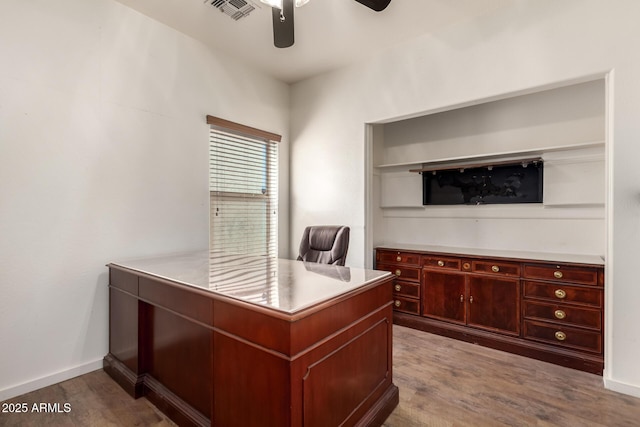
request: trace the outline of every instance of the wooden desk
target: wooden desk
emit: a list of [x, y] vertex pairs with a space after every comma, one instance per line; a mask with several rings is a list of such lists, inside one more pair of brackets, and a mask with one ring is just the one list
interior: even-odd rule
[[282, 260], [214, 255], [202, 252], [185, 255], [110, 264], [110, 335], [109, 353], [104, 360], [104, 370], [135, 398], [145, 396], [180, 425], [253, 426], [294, 426], [381, 425], [398, 403], [398, 390], [392, 381], [392, 276], [385, 272]]

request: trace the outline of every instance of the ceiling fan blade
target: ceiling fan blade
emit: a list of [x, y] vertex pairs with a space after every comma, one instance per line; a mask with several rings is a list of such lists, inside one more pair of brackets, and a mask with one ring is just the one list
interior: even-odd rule
[[286, 48], [292, 46], [294, 43], [294, 0], [283, 0], [283, 10], [272, 8], [273, 35], [274, 35], [274, 45], [279, 48]]
[[383, 11], [389, 4], [391, 0], [356, 0], [356, 1], [369, 8], [377, 12]]

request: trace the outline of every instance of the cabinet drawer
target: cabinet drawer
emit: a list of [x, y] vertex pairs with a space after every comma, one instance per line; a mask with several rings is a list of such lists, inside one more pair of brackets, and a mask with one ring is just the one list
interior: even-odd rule
[[406, 281], [413, 281], [418, 282], [420, 281], [421, 269], [417, 267], [409, 267], [401, 265], [395, 265], [381, 264], [376, 266], [378, 270], [388, 271], [395, 275], [399, 279]]
[[525, 278], [569, 282], [578, 284], [593, 285], [598, 285], [598, 268], [594, 267], [580, 267], [568, 266], [560, 264], [525, 264], [523, 276]]
[[601, 330], [602, 322], [601, 311], [597, 309], [592, 309], [559, 304], [549, 304], [525, 300], [523, 311], [524, 318], [555, 322], [563, 325], [576, 326]]
[[424, 267], [435, 268], [447, 269], [452, 270], [460, 270], [461, 266], [461, 260], [458, 258], [441, 257], [433, 256], [423, 256], [422, 260], [422, 264]]
[[583, 330], [569, 327], [556, 325], [540, 322], [529, 321], [525, 320], [524, 325], [524, 338], [573, 349], [598, 353], [602, 353], [602, 336], [599, 332]]
[[394, 296], [394, 300], [393, 305], [394, 310], [404, 312], [411, 314], [420, 315], [420, 307], [419, 300], [407, 298], [399, 296]]
[[415, 253], [396, 251], [379, 251], [375, 254], [377, 255], [376, 262], [384, 264], [399, 264], [416, 265], [420, 265], [420, 255]]
[[420, 284], [416, 283], [400, 281], [395, 281], [394, 285], [394, 295], [418, 298], [420, 297]]
[[572, 286], [561, 283], [556, 284], [531, 281], [524, 281], [523, 288], [523, 293], [525, 298], [532, 298], [541, 299], [558, 303], [578, 304], [601, 308], [603, 304], [603, 294], [601, 289], [576, 286]]
[[502, 261], [482, 260], [473, 260], [472, 263], [472, 270], [473, 272], [494, 274], [506, 276], [520, 276], [520, 263], [511, 263]]

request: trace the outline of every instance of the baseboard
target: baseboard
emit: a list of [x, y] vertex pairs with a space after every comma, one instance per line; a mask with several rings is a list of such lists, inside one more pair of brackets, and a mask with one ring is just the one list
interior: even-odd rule
[[100, 358], [93, 361], [68, 369], [23, 383], [0, 390], [0, 401], [4, 401], [45, 387], [59, 383], [96, 370], [102, 369], [103, 365], [103, 359]]
[[640, 398], [640, 386], [626, 383], [618, 381], [604, 377], [604, 387], [609, 390]]

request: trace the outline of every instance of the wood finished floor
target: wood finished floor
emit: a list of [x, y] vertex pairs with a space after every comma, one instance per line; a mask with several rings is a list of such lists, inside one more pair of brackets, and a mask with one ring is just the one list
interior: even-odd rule
[[[384, 423], [385, 427], [545, 426], [598, 427], [640, 426], [640, 399], [604, 390], [601, 377], [494, 350], [433, 335], [394, 325], [394, 381], [400, 390], [400, 404]], [[33, 403], [71, 403], [71, 413], [42, 413], [12, 414], [0, 413], [0, 426], [171, 426], [175, 425], [144, 398], [133, 400], [101, 370], [6, 401], [11, 403], [26, 402], [31, 407]]]

